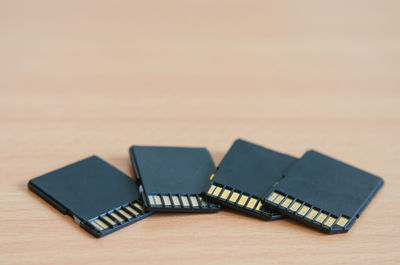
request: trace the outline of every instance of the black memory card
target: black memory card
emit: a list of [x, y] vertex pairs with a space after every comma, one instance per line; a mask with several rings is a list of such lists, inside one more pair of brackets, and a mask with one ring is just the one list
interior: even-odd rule
[[71, 216], [78, 224], [95, 237], [101, 237], [137, 221], [149, 216], [152, 212], [146, 211], [143, 206], [138, 189], [137, 183], [132, 179], [108, 163], [96, 156], [93, 156], [88, 158], [30, 180], [28, 184], [29, 189], [41, 197], [62, 213]]
[[209, 185], [209, 177], [215, 169], [214, 163], [207, 149], [203, 148], [175, 147], [151, 146], [132, 146], [130, 149], [130, 155], [132, 163], [139, 186], [146, 208], [156, 211], [171, 212], [214, 212], [219, 211], [219, 206], [205, 201], [201, 195], [202, 191]]
[[266, 220], [270, 220], [282, 218], [282, 214], [276, 211], [262, 205], [262, 200], [269, 192], [277, 181], [282, 177], [285, 170], [298, 159], [291, 156], [274, 151], [246, 141], [238, 139], [233, 144], [210, 179], [212, 181], [206, 191], [207, 199], [213, 202], [219, 203], [226, 207], [232, 208], [253, 216]]
[[284, 214], [309, 226], [326, 233], [340, 233], [347, 232], [358, 217], [382, 185], [383, 181], [381, 178], [314, 151], [308, 151], [300, 158], [298, 162], [285, 173], [285, 177], [279, 182], [265, 200], [266, 205], [270, 206]]

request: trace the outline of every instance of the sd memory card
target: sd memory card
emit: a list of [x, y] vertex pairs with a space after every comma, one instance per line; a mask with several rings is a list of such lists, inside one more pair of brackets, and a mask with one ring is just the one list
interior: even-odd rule
[[177, 147], [149, 146], [132, 146], [130, 149], [130, 155], [132, 163], [139, 186], [146, 208], [153, 211], [172, 212], [214, 212], [219, 211], [219, 206], [205, 201], [201, 195], [202, 191], [209, 185], [209, 177], [215, 169], [214, 163], [207, 149], [203, 148]]
[[83, 228], [95, 237], [101, 237], [146, 217], [153, 213], [145, 210], [139, 195], [138, 187], [135, 181], [97, 156], [93, 156], [88, 158], [30, 180], [28, 184], [29, 189], [38, 195], [62, 213], [70, 216]]
[[297, 163], [286, 172], [284, 178], [275, 186], [273, 191], [268, 196], [265, 201], [266, 205], [274, 208], [282, 213], [311, 227], [326, 233], [340, 233], [347, 232], [376, 193], [383, 184], [383, 180], [376, 176], [329, 157], [314, 151], [308, 151], [301, 157]]
[[282, 177], [284, 171], [298, 159], [291, 156], [274, 151], [246, 141], [238, 139], [233, 144], [223, 159], [215, 172], [211, 175], [210, 180], [212, 181], [206, 191], [207, 199], [213, 202], [219, 203], [226, 207], [232, 208], [247, 214], [266, 220], [270, 220], [282, 218], [282, 214], [277, 211], [262, 205], [262, 200], [268, 193], [272, 189], [274, 184]]

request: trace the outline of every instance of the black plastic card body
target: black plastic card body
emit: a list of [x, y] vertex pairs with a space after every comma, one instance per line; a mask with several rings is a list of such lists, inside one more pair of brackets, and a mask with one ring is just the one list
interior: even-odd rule
[[317, 152], [311, 150], [305, 153], [293, 167], [286, 172], [285, 176], [275, 187], [265, 200], [265, 204], [298, 221], [322, 232], [331, 234], [347, 232], [379, 189], [383, 184], [383, 180], [376, 176], [329, 157]]
[[205, 201], [201, 194], [204, 189], [209, 185], [209, 177], [215, 169], [215, 165], [207, 149], [203, 148], [175, 147], [151, 146], [132, 146], [129, 151], [136, 178], [139, 184], [139, 189], [143, 199], [146, 208], [153, 211], [166, 212], [216, 212], [220, 209], [219, 205]]
[[238, 138], [233, 144], [221, 162], [217, 169], [210, 177], [211, 183], [205, 190], [207, 199], [213, 202], [219, 203], [226, 207], [232, 208], [241, 212], [266, 220], [273, 220], [282, 218], [283, 216], [280, 212], [262, 204], [263, 198], [272, 190], [275, 183], [280, 180], [286, 170], [298, 160], [294, 157], [271, 150], [255, 144], [239, 139]]
[[95, 155], [62, 168], [30, 180], [27, 187], [46, 201], [62, 213], [70, 216], [83, 228], [95, 237], [101, 237], [115, 231], [144, 218], [152, 214], [152, 212], [145, 210], [138, 189], [138, 185], [134, 180]]

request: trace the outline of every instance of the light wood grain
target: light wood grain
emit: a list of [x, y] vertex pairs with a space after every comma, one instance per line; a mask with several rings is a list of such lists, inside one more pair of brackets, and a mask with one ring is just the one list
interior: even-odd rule
[[[400, 30], [399, 1], [118, 1], [0, 1], [0, 264], [166, 264], [249, 264], [254, 263], [293, 264], [400, 264], [400, 180], [399, 176], [400, 148]], [[71, 218], [62, 215], [27, 189], [26, 184], [31, 178], [93, 154], [100, 156], [132, 176], [127, 147], [133, 144], [208, 146], [217, 164], [237, 136], [297, 156], [311, 147], [383, 177], [387, 182], [348, 234], [329, 236], [316, 232], [289, 220], [266, 222], [227, 211], [216, 214], [158, 214], [101, 239], [95, 239], [74, 223]]]

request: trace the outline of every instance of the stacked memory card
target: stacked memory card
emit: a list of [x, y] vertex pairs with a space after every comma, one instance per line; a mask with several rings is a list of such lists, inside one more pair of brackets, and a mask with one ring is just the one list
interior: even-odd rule
[[131, 160], [139, 186], [140, 191], [146, 208], [153, 211], [168, 212], [217, 212], [221, 208], [216, 204], [205, 201], [202, 196], [203, 191], [209, 184], [208, 178], [215, 169], [215, 166], [210, 154], [207, 149], [203, 148], [175, 147], [145, 146], [131, 146], [130, 153]]
[[298, 159], [291, 156], [277, 152], [249, 142], [240, 139], [235, 141], [223, 159], [215, 172], [210, 177], [211, 182], [206, 194], [207, 198], [211, 201], [221, 204], [225, 206], [262, 219], [271, 220], [282, 218], [282, 214], [278, 211], [272, 209], [263, 205], [262, 200], [273, 187], [274, 184], [282, 177], [282, 173]]
[[265, 220], [274, 220], [288, 217], [324, 233], [340, 233], [347, 232], [383, 184], [383, 180], [376, 176], [312, 150], [307, 152], [299, 158], [275, 151], [253, 143], [237, 139], [216, 168], [210, 154], [206, 148], [156, 146], [144, 146], [134, 145], [129, 150], [132, 166], [136, 177], [136, 181], [98, 157], [93, 156], [30, 180], [27, 187], [62, 213], [71, 216], [75, 222], [95, 237], [101, 237], [158, 212], [216, 213], [223, 207]]
[[207, 149], [201, 148], [142, 146], [131, 146], [130, 151], [131, 159], [137, 181], [129, 177], [97, 156], [93, 156], [30, 180], [28, 184], [29, 189], [38, 195], [62, 213], [70, 216], [84, 229], [96, 237], [101, 237], [149, 216], [155, 212], [175, 212], [212, 213], [220, 211], [220, 206], [204, 199], [202, 193], [209, 184], [209, 176], [215, 169], [214, 163]]
[[238, 139], [232, 146], [210, 178], [211, 182], [206, 192], [206, 197], [211, 201], [220, 203], [225, 206], [263, 219], [270, 220], [278, 219], [287, 216], [319, 231], [330, 234], [347, 232], [382, 185], [384, 181], [378, 177], [315, 151], [308, 151], [299, 159]]
[[358, 217], [382, 185], [383, 181], [381, 178], [314, 151], [308, 151], [284, 174], [284, 178], [275, 184], [273, 189], [264, 201], [266, 205], [306, 225], [326, 233], [340, 233], [347, 232]]

